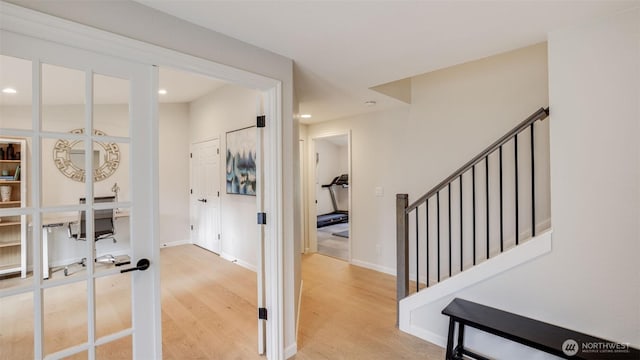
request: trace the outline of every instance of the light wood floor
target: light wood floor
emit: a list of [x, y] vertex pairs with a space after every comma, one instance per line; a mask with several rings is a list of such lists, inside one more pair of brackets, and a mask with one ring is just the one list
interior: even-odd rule
[[352, 265], [340, 260], [317, 254], [303, 255], [302, 264], [303, 290], [297, 353], [295, 360], [318, 359], [444, 359], [444, 349], [399, 331], [396, 327], [395, 277]]
[[[395, 279], [387, 275], [350, 265], [337, 259], [316, 254], [303, 256], [302, 265], [304, 283], [300, 323], [297, 360], [317, 359], [444, 359], [444, 350], [399, 331], [395, 326]], [[216, 255], [191, 245], [161, 249], [163, 350], [165, 359], [265, 359], [257, 355], [256, 286], [255, 273], [220, 258]], [[78, 338], [86, 337], [86, 318], [78, 320], [73, 314], [86, 314], [86, 310], [78, 311], [83, 305], [72, 295], [83, 291], [69, 287], [53, 293], [47, 298], [56, 300], [56, 306], [49, 311], [45, 308], [45, 348], [55, 350], [78, 343]], [[0, 359], [22, 359], [33, 358], [31, 301], [17, 297], [0, 303]], [[117, 330], [130, 326], [127, 305], [109, 294], [117, 294], [128, 282], [121, 277], [114, 277], [110, 284], [101, 284], [98, 289], [105, 289], [101, 302], [109, 305], [103, 314], [97, 314], [97, 322], [103, 324], [97, 332]], [[100, 359], [130, 359], [130, 339], [126, 338], [117, 343], [111, 343], [97, 350]], [[81, 354], [73, 359], [87, 358]]]
[[161, 250], [162, 266], [162, 305], [163, 351], [164, 359], [261, 359], [257, 354], [257, 317], [256, 274], [193, 245], [177, 246]]

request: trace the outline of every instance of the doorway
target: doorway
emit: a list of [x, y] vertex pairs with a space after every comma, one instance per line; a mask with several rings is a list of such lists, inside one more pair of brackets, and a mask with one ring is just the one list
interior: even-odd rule
[[351, 235], [350, 222], [351, 211], [350, 192], [350, 156], [349, 137], [346, 133], [317, 138], [313, 139], [315, 155], [315, 175], [314, 179], [316, 226], [316, 237], [318, 253], [350, 262], [350, 239]]
[[[160, 190], [159, 207], [160, 217], [167, 220], [161, 224], [160, 242], [164, 245], [161, 252], [163, 270], [161, 280], [163, 298], [162, 307], [163, 324], [172, 329], [163, 335], [163, 349], [169, 358], [177, 358], [181, 346], [192, 348], [191, 357], [231, 357], [238, 353], [243, 358], [260, 353], [262, 336], [257, 336], [260, 324], [255, 321], [255, 311], [246, 311], [257, 307], [260, 260], [256, 246], [261, 240], [255, 215], [259, 210], [257, 189], [265, 183], [256, 171], [261, 161], [261, 149], [258, 144], [261, 130], [256, 127], [256, 116], [261, 111], [263, 94], [259, 91], [225, 81], [173, 68], [159, 66], [159, 88], [163, 91], [159, 97], [159, 145], [161, 156], [173, 159], [160, 164]], [[242, 331], [242, 340], [228, 341], [222, 348], [220, 339]], [[212, 321], [219, 324], [210, 328]], [[247, 344], [253, 353], [247, 351]]]

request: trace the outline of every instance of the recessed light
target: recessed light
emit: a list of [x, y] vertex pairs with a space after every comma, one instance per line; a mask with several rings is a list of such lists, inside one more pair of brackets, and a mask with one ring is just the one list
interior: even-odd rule
[[17, 90], [13, 88], [7, 87], [2, 89], [2, 93], [9, 94], [16, 94], [17, 92]]
[[167, 94], [167, 90], [165, 89], [159, 89], [158, 92], [158, 94], [162, 95], [166, 95]]
[[308, 114], [303, 114], [299, 116], [302, 118], [307, 119], [312, 117], [312, 115]]
[[368, 100], [370, 101], [365, 101], [365, 103], [364, 104], [369, 107], [374, 106], [378, 103], [377, 102], [372, 100]]

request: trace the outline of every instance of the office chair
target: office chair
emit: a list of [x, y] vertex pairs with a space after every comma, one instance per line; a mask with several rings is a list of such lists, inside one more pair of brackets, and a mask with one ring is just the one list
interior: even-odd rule
[[[106, 239], [112, 239], [116, 244], [114, 220], [114, 209], [100, 209], [94, 211], [94, 238], [95, 242]], [[85, 211], [80, 211], [79, 221], [75, 223], [68, 223], [68, 233], [70, 238], [80, 241], [86, 241], [86, 216]], [[95, 258], [95, 262], [102, 263], [108, 263], [118, 265], [123, 265], [129, 261], [108, 254]], [[103, 197], [94, 197], [94, 203], [102, 203], [115, 202], [115, 196], [107, 196]], [[79, 265], [86, 268], [86, 258], [83, 258], [81, 261], [64, 266], [64, 272], [65, 276], [70, 275], [69, 270], [70, 266]], [[86, 198], [80, 198], [80, 204], [86, 204]], [[79, 227], [74, 233], [73, 227]]]

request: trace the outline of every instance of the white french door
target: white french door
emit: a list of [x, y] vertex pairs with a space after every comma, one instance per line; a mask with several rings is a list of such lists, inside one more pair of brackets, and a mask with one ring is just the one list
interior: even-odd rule
[[220, 255], [221, 250], [220, 239], [220, 158], [219, 139], [213, 139], [208, 141], [192, 144], [191, 151], [191, 179], [192, 185], [190, 197], [191, 201], [192, 215], [191, 223], [193, 227], [192, 234], [192, 240], [196, 245]]
[[136, 63], [6, 31], [0, 29], [0, 81], [11, 82], [15, 92], [2, 95], [0, 106], [0, 136], [26, 140], [26, 147], [19, 156], [26, 157], [27, 200], [17, 207], [0, 207], [0, 218], [26, 218], [27, 275], [0, 278], [0, 358], [157, 359], [161, 356], [159, 276], [159, 251], [155, 237], [157, 226], [157, 140], [156, 106], [157, 71], [155, 67]]

